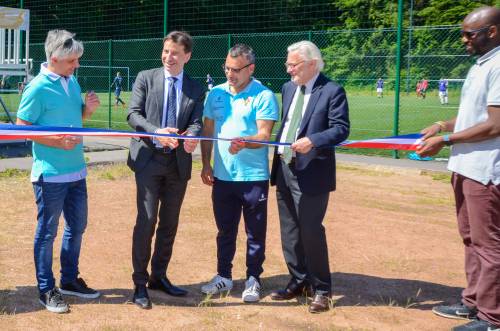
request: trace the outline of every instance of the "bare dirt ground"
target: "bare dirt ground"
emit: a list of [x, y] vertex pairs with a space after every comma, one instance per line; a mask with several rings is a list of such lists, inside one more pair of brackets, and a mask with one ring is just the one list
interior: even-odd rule
[[[456, 227], [451, 188], [445, 175], [430, 175], [408, 170], [399, 171], [341, 164], [338, 168], [338, 189], [332, 194], [325, 223], [333, 282], [334, 308], [326, 313], [315, 315], [308, 313], [305, 298], [288, 302], [272, 302], [268, 296], [271, 290], [285, 286], [289, 279], [282, 255], [274, 187], [270, 192], [267, 248], [263, 279], [265, 297], [258, 304], [243, 304], [241, 297], [245, 274], [245, 233], [241, 226], [234, 268], [235, 287], [229, 296], [222, 298], [203, 298], [199, 287], [211, 278], [216, 271], [215, 226], [212, 213], [209, 188], [203, 185], [199, 177], [199, 166], [194, 169], [184, 204], [168, 275], [172, 282], [189, 290], [187, 298], [175, 298], [156, 291], [150, 291], [154, 306], [152, 310], [142, 311], [130, 302], [132, 293], [131, 236], [135, 218], [135, 189], [133, 177], [123, 164], [91, 169], [88, 181], [89, 195], [89, 223], [84, 239], [79, 269], [86, 282], [103, 293], [101, 298], [93, 300], [66, 298], [71, 306], [71, 313], [59, 315], [48, 312], [38, 303], [32, 252], [36, 216], [32, 188], [25, 174], [7, 173], [0, 180], [0, 330], [152, 330], [176, 329], [189, 330], [307, 330], [446, 330], [463, 322], [445, 319], [433, 315], [430, 309], [437, 303], [455, 303], [464, 284], [463, 251]], [[61, 224], [54, 252], [54, 271], [58, 282], [59, 272], [58, 253], [62, 228]]]

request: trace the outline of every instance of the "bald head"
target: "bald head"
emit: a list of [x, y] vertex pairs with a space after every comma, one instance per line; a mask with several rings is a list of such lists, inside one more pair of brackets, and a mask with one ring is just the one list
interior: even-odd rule
[[476, 9], [466, 16], [462, 24], [462, 42], [465, 44], [467, 52], [472, 55], [478, 55], [480, 56], [499, 46], [500, 46], [500, 33], [499, 29], [500, 21], [500, 9], [496, 7], [485, 6]]
[[479, 23], [483, 26], [490, 25], [500, 25], [500, 8], [487, 6], [485, 6], [476, 9], [467, 15], [463, 23], [467, 22], [474, 23]]

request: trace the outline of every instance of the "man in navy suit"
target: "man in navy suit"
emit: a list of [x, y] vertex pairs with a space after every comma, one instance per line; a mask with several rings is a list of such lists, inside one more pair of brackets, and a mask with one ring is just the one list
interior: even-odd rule
[[282, 102], [283, 106], [282, 123], [277, 135], [277, 141], [292, 143], [291, 147], [278, 147], [275, 152], [271, 175], [271, 185], [277, 185], [277, 200], [280, 220], [282, 247], [291, 278], [285, 289], [276, 291], [271, 294], [272, 300], [289, 300], [309, 290], [313, 291], [314, 296], [309, 308], [310, 313], [317, 313], [329, 310], [329, 299], [331, 295], [331, 282], [325, 229], [322, 224], [327, 209], [330, 191], [335, 191], [335, 159], [334, 146], [347, 138], [349, 133], [348, 106], [344, 89], [320, 73], [324, 66], [320, 51], [315, 44], [308, 41], [302, 41], [288, 46], [288, 54], [285, 66], [292, 80], [282, 86]]

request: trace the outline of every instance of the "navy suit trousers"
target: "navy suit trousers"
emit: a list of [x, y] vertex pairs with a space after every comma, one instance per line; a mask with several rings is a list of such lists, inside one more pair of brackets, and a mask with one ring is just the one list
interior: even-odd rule
[[236, 242], [239, 222], [243, 211], [245, 226], [245, 231], [247, 235], [247, 250], [246, 255], [247, 277], [252, 276], [258, 279], [263, 270], [262, 266], [265, 258], [265, 245], [267, 225], [267, 208], [269, 185], [268, 181], [254, 181], [240, 182], [224, 181], [216, 179], [213, 188], [212, 195], [214, 215], [218, 230], [217, 239], [217, 271], [220, 276], [231, 279], [232, 277], [232, 263], [236, 250]]

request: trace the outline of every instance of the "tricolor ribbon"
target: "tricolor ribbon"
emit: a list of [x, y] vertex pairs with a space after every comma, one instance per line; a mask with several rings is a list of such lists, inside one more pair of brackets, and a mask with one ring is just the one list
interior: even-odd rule
[[398, 150], [408, 150], [415, 151], [421, 143], [422, 134], [406, 134], [408, 135], [403, 135], [380, 138], [364, 140], [348, 140], [338, 145], [338, 147], [353, 148], [383, 149]]
[[[234, 138], [194, 136], [189, 136], [173, 134], [169, 134], [125, 131], [104, 129], [63, 127], [26, 125], [20, 125], [0, 124], [0, 140], [23, 139], [28, 139], [46, 136], [74, 135], [81, 136], [123, 137], [129, 138], [132, 137], [146, 137], [150, 138], [161, 137], [167, 137], [187, 140], [191, 139], [197, 140], [220, 141], [230, 141]], [[348, 140], [341, 143], [335, 147], [350, 148], [363, 148], [380, 149], [403, 150], [416, 150], [420, 142], [421, 134], [410, 134], [406, 135], [364, 140]], [[274, 141], [242, 140], [244, 142], [273, 146], [290, 146], [292, 143], [283, 143]]]

